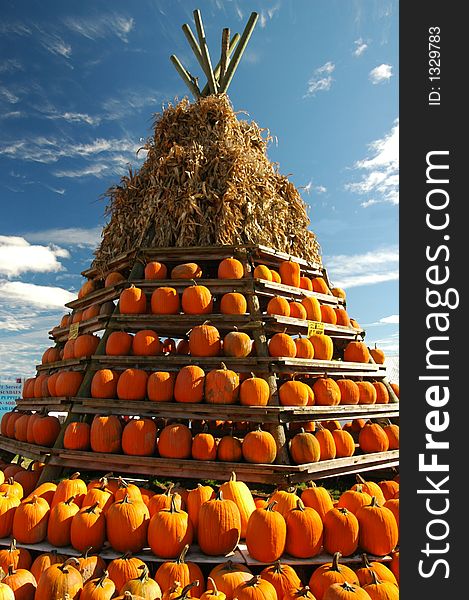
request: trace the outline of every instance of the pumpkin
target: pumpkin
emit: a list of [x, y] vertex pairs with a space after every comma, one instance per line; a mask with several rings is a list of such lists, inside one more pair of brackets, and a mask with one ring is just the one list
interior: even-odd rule
[[281, 283], [281, 278], [280, 274], [276, 271], [272, 269], [269, 269], [272, 277], [272, 281], [276, 283]]
[[85, 451], [90, 449], [90, 433], [91, 427], [88, 423], [82, 422], [72, 422], [67, 425], [64, 433], [63, 444], [64, 449]]
[[132, 354], [135, 356], [157, 356], [161, 351], [161, 346], [158, 334], [154, 331], [145, 329], [137, 332], [133, 338], [132, 343]]
[[383, 350], [379, 348], [378, 349], [375, 343], [375, 347], [370, 350], [370, 354], [373, 359], [373, 361], [377, 364], [383, 365], [385, 362], [385, 354]]
[[272, 274], [270, 270], [267, 266], [263, 265], [257, 265], [254, 269], [253, 273], [253, 277], [259, 279], [270, 281], [272, 281]]
[[332, 433], [333, 438], [336, 449], [336, 458], [346, 457], [350, 457], [354, 455], [355, 451], [355, 442], [352, 436], [349, 432], [342, 429], [334, 429]]
[[312, 281], [313, 291], [324, 294], [330, 295], [331, 293], [327, 284], [324, 278], [322, 277], [317, 276], [312, 279]]
[[58, 376], [55, 383], [55, 390], [56, 396], [61, 397], [72, 397], [76, 396], [78, 392], [84, 377], [83, 373], [77, 372], [72, 372], [62, 371]]
[[240, 404], [246, 406], [265, 406], [269, 403], [270, 397], [270, 389], [269, 385], [265, 379], [256, 377], [251, 373], [251, 377], [244, 380], [241, 384], [239, 390], [239, 396]]
[[226, 595], [226, 600], [233, 600], [235, 590], [239, 585], [252, 579], [252, 573], [248, 567], [241, 563], [234, 563], [230, 560], [229, 560], [214, 567], [208, 576], [213, 579], [219, 591]]
[[88, 488], [87, 494], [83, 500], [82, 507], [91, 506], [97, 503], [99, 507], [103, 510], [104, 514], [106, 514], [110, 506], [114, 501], [114, 496], [112, 492], [106, 487], [108, 482], [106, 478], [103, 478], [103, 481], [100, 487], [94, 487]]
[[169, 509], [174, 495], [174, 501], [177, 509], [180, 509], [182, 506], [182, 499], [179, 493], [173, 492], [174, 484], [170, 483], [164, 493], [154, 494], [150, 499], [148, 505], [149, 512], [151, 517], [158, 512], [163, 509]]
[[315, 297], [311, 296], [305, 296], [301, 302], [305, 309], [307, 315], [307, 319], [312, 321], [321, 322], [321, 310], [319, 301]]
[[171, 504], [169, 509], [163, 509], [151, 517], [148, 528], [148, 543], [152, 551], [156, 556], [164, 558], [173, 558], [178, 557], [186, 544], [190, 545], [193, 540], [193, 527], [188, 515], [184, 510], [177, 509], [174, 496], [171, 499]]
[[353, 585], [358, 585], [359, 583], [358, 579], [354, 571], [347, 566], [339, 563], [340, 553], [338, 552], [334, 554], [332, 562], [325, 563], [316, 569], [312, 574], [309, 581], [309, 586], [314, 596], [319, 600], [325, 600], [325, 596], [326, 592], [331, 585], [338, 583], [350, 582]]
[[65, 344], [63, 350], [63, 360], [73, 359], [74, 357], [74, 353], [75, 339], [69, 339]]
[[308, 338], [304, 338], [300, 336], [294, 340], [296, 347], [296, 358], [308, 359], [312, 359], [314, 356], [314, 347], [311, 342]]
[[72, 519], [70, 533], [71, 545], [77, 550], [82, 552], [88, 549], [92, 551], [99, 551], [105, 542], [106, 536], [106, 521], [105, 516], [97, 501], [94, 505], [81, 508]]
[[157, 434], [157, 428], [155, 422], [149, 418], [131, 419], [125, 426], [122, 433], [121, 443], [124, 454], [134, 456], [151, 456], [155, 453]]
[[228, 292], [223, 295], [220, 302], [220, 312], [223, 314], [234, 315], [241, 314], [245, 314], [247, 311], [247, 301], [244, 295], [240, 293], [234, 292]]
[[125, 331], [112, 331], [106, 341], [105, 354], [109, 356], [126, 356], [130, 354], [132, 348], [132, 344], [133, 336]]
[[8, 548], [0, 548], [0, 569], [7, 573], [9, 565], [16, 569], [30, 569], [32, 562], [32, 558], [29, 550], [22, 548], [16, 548], [16, 539], [12, 539]]
[[387, 581], [383, 581], [379, 579], [374, 571], [371, 571], [372, 582], [364, 587], [368, 595], [371, 600], [399, 600], [399, 589], [397, 585], [391, 582]]
[[[106, 515], [106, 526], [107, 538], [113, 549], [119, 552], [140, 552], [147, 544], [147, 534], [150, 517], [148, 509], [144, 503], [139, 501], [135, 501], [126, 494], [123, 499], [113, 503], [109, 508]], [[117, 583], [114, 579], [117, 588]]]
[[365, 342], [356, 340], [349, 342], [345, 348], [344, 353], [343, 360], [349, 362], [368, 363], [370, 360], [370, 354], [367, 346]]
[[51, 505], [51, 508], [60, 502], [68, 500], [70, 497], [74, 496], [74, 502], [80, 507], [82, 506], [83, 500], [87, 493], [87, 487], [84, 481], [80, 477], [80, 472], [75, 472], [67, 478], [60, 481], [55, 492]]
[[222, 363], [222, 369], [211, 370], [206, 376], [205, 381], [205, 399], [207, 403], [214, 404], [233, 404], [237, 403], [239, 392], [239, 376], [235, 372], [230, 370]]
[[33, 544], [38, 543], [46, 539], [47, 533], [47, 527], [50, 509], [48, 504], [44, 498], [33, 496], [31, 500], [24, 501], [17, 507], [13, 518], [12, 533], [13, 537], [21, 543], [28, 544]]
[[325, 551], [333, 555], [336, 552], [340, 552], [342, 556], [348, 556], [354, 553], [358, 546], [359, 524], [356, 516], [345, 508], [334, 508], [326, 513], [324, 520], [324, 536], [323, 543]]
[[195, 540], [197, 536], [200, 508], [203, 503], [211, 499], [214, 495], [214, 491], [212, 487], [208, 485], [203, 486], [200, 482], [195, 489], [189, 491], [187, 499], [187, 511], [193, 527], [194, 535]]
[[83, 316], [82, 314], [83, 320], [82, 318], [83, 321], [91, 319], [99, 315], [100, 313], [100, 307], [97, 303], [83, 310]]
[[356, 382], [350, 379], [337, 379], [336, 382], [340, 390], [340, 405], [355, 405], [359, 403], [360, 395], [360, 390]]
[[193, 581], [199, 581], [199, 585], [190, 588], [190, 597], [200, 597], [203, 593], [205, 589], [204, 578], [203, 574], [200, 568], [196, 563], [190, 562], [185, 562], [185, 557], [190, 545], [186, 545], [183, 549], [178, 557], [175, 561], [166, 561], [159, 565], [157, 569], [154, 577], [161, 590], [167, 591], [175, 581], [185, 587]]
[[39, 554], [31, 565], [30, 570], [38, 583], [42, 575], [51, 565], [56, 564], [60, 564], [66, 561], [68, 557], [64, 555], [58, 554], [56, 550], [46, 553]]
[[331, 496], [327, 489], [321, 486], [317, 486], [313, 481], [309, 481], [306, 488], [301, 492], [301, 499], [305, 506], [312, 508], [319, 514], [323, 521], [326, 513], [333, 508], [333, 505]]
[[292, 261], [282, 261], [279, 266], [279, 272], [281, 279], [282, 284], [296, 287], [300, 288], [300, 265]]
[[185, 314], [198, 315], [211, 313], [213, 309], [213, 299], [210, 291], [206, 286], [196, 284], [196, 285], [186, 287], [183, 291], [181, 301], [182, 309]]
[[313, 291], [312, 281], [311, 278], [305, 276], [301, 276], [300, 279], [300, 287], [301, 289], [305, 289], [311, 291]]
[[61, 429], [61, 424], [57, 417], [48, 415], [35, 420], [33, 427], [33, 431], [34, 443], [41, 446], [49, 447], [53, 446]]
[[[33, 430], [35, 422], [43, 416], [39, 413], [31, 414], [28, 422], [27, 435], [27, 440], [25, 440], [29, 443], [34, 443], [34, 430]], [[48, 378], [50, 383], [50, 380], [55, 376], [52, 376]], [[53, 375], [58, 375], [61, 373], [59, 372]]]
[[57, 503], [50, 511], [47, 529], [47, 539], [50, 544], [57, 547], [69, 546], [71, 541], [70, 535], [70, 531], [73, 517], [77, 514], [80, 509], [78, 505], [74, 503], [74, 496], [71, 496], [68, 500]]
[[382, 427], [385, 433], [388, 438], [389, 445], [388, 450], [394, 450], [399, 449], [399, 426], [395, 424], [389, 424]]
[[148, 280], [161, 280], [167, 278], [167, 266], [157, 261], [151, 261], [146, 264], [144, 271], [144, 278]]
[[378, 482], [378, 484], [382, 491], [384, 497], [386, 501], [393, 498], [395, 494], [399, 491], [399, 487], [400, 487], [398, 482], [393, 480], [386, 480]]
[[197, 433], [192, 440], [192, 444], [191, 455], [194, 460], [202, 460], [211, 461], [216, 460], [217, 452], [217, 443], [214, 437], [209, 433], [206, 431]]
[[113, 286], [124, 281], [126, 281], [126, 279], [123, 274], [118, 271], [113, 271], [109, 273], [108, 274], [104, 281], [104, 288], [108, 287]]
[[353, 585], [347, 582], [342, 583], [336, 583], [331, 585], [326, 591], [324, 595], [324, 600], [369, 600], [370, 597], [366, 591], [357, 585]]
[[81, 575], [77, 569], [78, 560], [73, 557], [62, 563], [53, 564], [44, 572], [39, 580], [36, 591], [35, 600], [61, 600], [68, 596], [72, 600], [80, 598], [81, 591], [83, 587], [83, 580]]
[[400, 581], [399, 572], [399, 550], [391, 552], [391, 560], [389, 564], [389, 567], [396, 579], [399, 586], [399, 579]]
[[192, 445], [192, 437], [190, 429], [186, 425], [178, 423], [174, 423], [164, 427], [159, 436], [157, 443], [159, 454], [162, 458], [185, 459], [191, 457]]
[[77, 309], [72, 312], [71, 323], [78, 323], [82, 321], [83, 315], [83, 310], [81, 309]]
[[190, 351], [189, 346], [189, 341], [187, 337], [182, 338], [184, 339], [179, 340], [178, 344], [177, 342], [176, 353], [179, 355], [189, 355]]
[[114, 312], [115, 308], [115, 305], [113, 301], [108, 301], [101, 304], [99, 312], [100, 315], [110, 316]]
[[212, 578], [208, 577], [208, 584], [211, 589], [207, 589], [201, 596], [202, 600], [226, 600], [226, 594], [218, 590], [216, 584]]
[[9, 565], [6, 576], [2, 578], [2, 583], [8, 586], [13, 591], [15, 600], [34, 600], [37, 584], [35, 579], [31, 572], [26, 569], [18, 568], [17, 570], [13, 565]]
[[375, 497], [373, 496], [370, 504], [359, 508], [356, 515], [360, 526], [359, 535], [359, 546], [366, 552], [379, 556], [383, 556], [389, 553], [396, 547], [399, 535], [398, 528], [394, 514], [390, 509], [378, 504]]
[[97, 289], [97, 285], [95, 281], [94, 281], [90, 279], [86, 281], [85, 281], [78, 292], [78, 297], [79, 299], [91, 293]]
[[389, 446], [389, 441], [387, 436], [382, 427], [377, 423], [368, 422], [360, 431], [358, 440], [361, 450], [366, 453], [375, 452], [384, 452], [388, 450]]
[[277, 592], [274, 586], [269, 581], [262, 579], [260, 575], [255, 575], [252, 579], [239, 585], [234, 592], [234, 597], [238, 600], [277, 600]]
[[361, 507], [371, 503], [371, 496], [363, 490], [363, 487], [360, 483], [355, 490], [353, 489], [344, 491], [339, 498], [336, 508], [345, 508], [351, 512], [356, 515], [357, 510]]
[[[310, 507], [306, 507], [300, 498], [298, 498], [296, 507], [289, 510], [286, 514], [286, 521], [287, 533], [285, 550], [290, 555], [297, 558], [310, 558], [320, 553], [323, 541], [323, 525], [321, 517], [317, 511]], [[290, 587], [297, 587], [301, 584], [299, 582]]]
[[399, 397], [399, 384], [395, 383], [390, 383], [390, 385], [392, 389], [397, 397], [398, 399]]
[[331, 337], [325, 334], [317, 334], [313, 333], [308, 339], [312, 343], [314, 350], [314, 358], [320, 360], [325, 360], [330, 361], [333, 356], [334, 348], [333, 341]]
[[[198, 365], [185, 365], [178, 373], [175, 380], [174, 389], [174, 399], [178, 402], [201, 402], [203, 398], [205, 378], [205, 373]], [[169, 383], [165, 389], [169, 388], [170, 384]], [[169, 395], [169, 389], [166, 396], [167, 398]]]
[[224, 499], [219, 489], [215, 497], [202, 504], [199, 511], [198, 540], [199, 545], [202, 552], [210, 556], [226, 555], [234, 550], [239, 542], [241, 531], [241, 518], [239, 510], [236, 504], [232, 500]]
[[14, 477], [14, 481], [20, 485], [23, 491], [24, 496], [28, 495], [36, 488], [41, 472], [40, 470], [35, 470], [33, 467], [34, 463], [31, 462], [26, 470], [19, 471]]
[[9, 477], [4, 483], [0, 484], [0, 494], [5, 494], [11, 496], [15, 496], [21, 500], [24, 495], [24, 491], [20, 483], [16, 482], [13, 477]]
[[290, 301], [289, 303], [290, 313], [290, 317], [305, 320], [307, 319], [307, 314], [306, 309], [302, 303], [295, 301]]
[[351, 326], [350, 319], [349, 315], [343, 307], [338, 306], [334, 308], [334, 309], [336, 316], [336, 324], [342, 326], [346, 327], [350, 327]]
[[226, 258], [221, 261], [218, 266], [218, 279], [239, 279], [243, 278], [244, 274], [244, 267], [240, 261], [232, 257]]
[[332, 432], [325, 428], [320, 428], [315, 434], [316, 438], [319, 443], [320, 447], [320, 460], [331, 460], [336, 458], [336, 454], [337, 452]]
[[228, 333], [223, 339], [223, 352], [225, 356], [240, 358], [248, 357], [251, 352], [252, 348], [252, 341], [248, 334], [241, 332], [234, 331]]
[[256, 508], [252, 494], [247, 485], [243, 481], [238, 481], [234, 472], [232, 472], [229, 481], [222, 484], [220, 488], [224, 498], [231, 500], [235, 503], [239, 510], [241, 519], [241, 538], [245, 538], [246, 534], [247, 525], [250, 517]]
[[333, 307], [329, 305], [321, 304], [320, 306], [321, 316], [321, 320], [322, 322], [334, 325], [337, 323], [337, 314]]
[[80, 598], [80, 600], [111, 600], [116, 592], [116, 588], [114, 582], [108, 578], [108, 573], [106, 570], [100, 577], [89, 579], [84, 585]]
[[119, 502], [127, 496], [129, 500], [139, 503], [143, 503], [142, 495], [139, 487], [133, 483], [129, 483], [122, 478], [123, 477], [118, 477], [117, 482], [117, 488], [114, 493], [115, 502]]
[[248, 463], [262, 464], [260, 463], [269, 464], [274, 463], [277, 453], [277, 447], [274, 437], [269, 432], [258, 429], [257, 430], [251, 431], [245, 436], [242, 442], [242, 451], [243, 457]]
[[145, 566], [144, 562], [140, 559], [131, 555], [129, 551], [120, 557], [113, 560], [109, 563], [107, 568], [108, 572], [108, 576], [114, 583], [117, 590], [120, 590], [128, 580], [135, 578], [139, 576], [142, 568]]
[[291, 439], [290, 446], [290, 454], [295, 464], [301, 464], [317, 462], [320, 460], [320, 446], [318, 441], [314, 435], [308, 432], [300, 431]]
[[377, 500], [378, 504], [382, 505], [385, 503], [385, 499], [381, 489], [378, 484], [372, 481], [365, 481], [361, 475], [357, 474], [356, 477], [357, 483], [351, 489], [356, 490], [360, 485], [363, 490], [371, 496], [375, 496]]
[[186, 263], [175, 266], [171, 271], [171, 279], [196, 279], [202, 277], [202, 270], [198, 264], [194, 263]]
[[228, 435], [224, 436], [219, 440], [217, 450], [217, 460], [224, 462], [239, 462], [243, 459], [242, 443], [238, 438]]
[[189, 334], [189, 346], [191, 355], [197, 357], [206, 357], [219, 355], [221, 351], [221, 340], [219, 331], [213, 326], [206, 323], [194, 327]]
[[95, 415], [93, 419], [90, 431], [90, 444], [93, 452], [112, 453], [119, 453], [121, 450], [121, 444], [122, 426], [118, 417], [114, 415], [104, 416]]
[[378, 381], [376, 382], [372, 382], [372, 384], [376, 391], [376, 404], [388, 404], [389, 402], [389, 393], [384, 383]]
[[172, 373], [162, 371], [158, 371], [150, 374], [147, 381], [147, 395], [149, 400], [157, 402], [168, 402], [173, 399], [173, 395], [176, 376]]
[[[3, 472], [4, 480], [9, 480], [7, 479], [12, 478], [18, 473], [25, 469], [24, 468], [21, 464], [22, 460], [21, 457], [18, 457], [18, 461], [17, 463], [13, 463], [13, 462], [9, 464], [3, 468]], [[21, 413], [17, 413], [15, 414], [21, 415]]]
[[145, 294], [143, 290], [133, 285], [129, 286], [131, 287], [125, 289], [120, 293], [119, 304], [119, 310], [121, 314], [145, 314], [147, 309], [147, 302]]
[[15, 422], [14, 429], [14, 437], [16, 440], [26, 442], [27, 440], [27, 429], [29, 421], [30, 415], [26, 414], [22, 414]]
[[277, 333], [272, 336], [269, 342], [268, 347], [269, 355], [273, 357], [285, 357], [296, 358], [296, 346], [294, 341], [292, 337], [285, 333]]
[[83, 334], [78, 336], [75, 340], [74, 349], [74, 354], [75, 358], [88, 358], [95, 354], [97, 348], [100, 341], [99, 337], [92, 334]]
[[267, 315], [277, 315], [289, 317], [290, 315], [290, 305], [287, 299], [280, 296], [275, 296], [270, 299], [267, 305], [266, 309]]
[[121, 400], [145, 400], [146, 395], [148, 375], [146, 371], [134, 368], [128, 368], [122, 372], [118, 380], [117, 387], [117, 397]]
[[0, 496], [0, 537], [5, 538], [10, 536], [12, 529], [15, 512], [20, 503], [20, 498], [16, 495], [9, 493], [2, 493]]
[[400, 514], [399, 505], [399, 498], [391, 498], [384, 503], [384, 507], [388, 508], [393, 514], [396, 520], [396, 523], [399, 529]]
[[177, 353], [177, 349], [175, 340], [171, 338], [166, 338], [168, 339], [165, 339], [162, 345], [162, 354], [166, 356], [170, 354], [175, 354]]
[[375, 404], [377, 399], [377, 392], [375, 388], [371, 382], [367, 381], [358, 381], [357, 385], [359, 389], [359, 404]]
[[281, 385], [278, 392], [281, 406], [307, 406], [309, 397], [308, 386], [304, 383], [299, 381], [291, 380], [292, 381], [287, 381]]
[[301, 586], [301, 582], [296, 572], [292, 567], [277, 560], [274, 564], [264, 568], [260, 573], [261, 579], [267, 581], [272, 584], [275, 589], [277, 594], [277, 598], [283, 598], [290, 589]]
[[12, 590], [9, 586], [1, 582], [0, 583], [0, 600], [15, 600], [14, 592]]
[[329, 377], [321, 377], [316, 379], [312, 387], [316, 404], [322, 406], [334, 406], [339, 404], [341, 399], [339, 387], [335, 380]]
[[366, 553], [362, 553], [362, 562], [360, 568], [356, 569], [356, 573], [358, 577], [361, 586], [363, 587], [371, 583], [372, 583], [372, 572], [374, 572], [380, 580], [390, 582], [397, 585], [397, 581], [395, 576], [391, 570], [383, 563], [376, 561], [370, 562]]
[[145, 600], [154, 600], [157, 598], [161, 598], [161, 589], [157, 582], [149, 576], [149, 570], [146, 565], [141, 569], [141, 573], [138, 577], [128, 580], [125, 585], [121, 588], [120, 593], [121, 595], [127, 592], [141, 597]]
[[35, 495], [39, 497], [43, 497], [49, 505], [51, 505], [57, 486], [55, 483], [49, 482], [45, 482], [37, 487], [34, 491], [25, 498], [23, 498], [23, 501], [29, 500]]

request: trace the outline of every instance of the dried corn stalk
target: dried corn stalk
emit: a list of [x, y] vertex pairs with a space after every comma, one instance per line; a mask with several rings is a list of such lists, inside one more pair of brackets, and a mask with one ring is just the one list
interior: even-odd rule
[[140, 169], [122, 178], [120, 185], [111, 187], [105, 194], [110, 200], [105, 213], [111, 219], [104, 228], [93, 266], [104, 270], [108, 261], [123, 252], [140, 247], [204, 246], [218, 244], [258, 243], [320, 263], [319, 245], [314, 234], [307, 229], [310, 223], [303, 202], [295, 186], [284, 176], [278, 173], [277, 166], [267, 158], [268, 133], [256, 124], [238, 119], [226, 95], [212, 95], [192, 103], [185, 99], [174, 106], [170, 105], [154, 119], [154, 136], [144, 145], [148, 155]]

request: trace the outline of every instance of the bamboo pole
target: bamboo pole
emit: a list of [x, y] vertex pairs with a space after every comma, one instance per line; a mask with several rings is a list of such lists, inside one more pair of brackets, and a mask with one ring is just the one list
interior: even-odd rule
[[223, 78], [220, 82], [220, 87], [219, 92], [222, 93], [226, 92], [229, 86], [251, 36], [258, 19], [258, 13], [252, 12], [250, 16], [239, 42], [237, 46], [232, 59]]
[[222, 32], [221, 56], [220, 63], [220, 69], [219, 80], [221, 81], [225, 75], [228, 63], [228, 55], [230, 44], [230, 28], [224, 28]]
[[[227, 58], [229, 60], [241, 36], [237, 32], [233, 37], [230, 42]], [[220, 60], [214, 70], [214, 75], [218, 82], [220, 82], [221, 60]], [[201, 96], [207, 96], [209, 92], [209, 87], [207, 83], [201, 92]]]
[[198, 42], [195, 37], [189, 25], [186, 23], [182, 25], [182, 29], [188, 41], [190, 46], [202, 69], [204, 69], [203, 58], [201, 49]]
[[210, 91], [212, 94], [216, 94], [218, 90], [218, 85], [215, 79], [211, 63], [210, 56], [206, 39], [200, 10], [196, 9], [193, 13], [201, 51], [203, 63], [202, 67], [207, 77]]
[[200, 98], [201, 94], [198, 86], [194, 82], [195, 80], [188, 72], [183, 66], [179, 60], [175, 55], [171, 55], [170, 59], [174, 66], [186, 85], [189, 89], [196, 99]]

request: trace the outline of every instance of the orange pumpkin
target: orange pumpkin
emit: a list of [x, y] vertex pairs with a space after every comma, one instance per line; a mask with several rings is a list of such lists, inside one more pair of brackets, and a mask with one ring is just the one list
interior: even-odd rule
[[206, 287], [202, 285], [193, 285], [185, 288], [182, 294], [181, 305], [182, 303], [182, 309], [185, 314], [198, 315], [211, 313], [213, 309], [213, 299], [210, 290]]
[[151, 312], [154, 314], [178, 314], [180, 311], [180, 303], [179, 296], [175, 288], [167, 287], [160, 287], [153, 292], [151, 298]]
[[130, 287], [123, 290], [120, 295], [119, 304], [119, 309], [121, 314], [145, 314], [147, 309], [147, 303], [146, 296], [143, 290], [132, 285]]
[[148, 375], [146, 371], [140, 369], [128, 368], [120, 375], [117, 385], [117, 397], [121, 400], [141, 400], [145, 399], [146, 395]]
[[235, 315], [238, 314], [245, 314], [247, 311], [247, 301], [244, 295], [240, 293], [234, 292], [230, 292], [223, 295], [220, 302], [220, 312], [223, 314]]
[[244, 268], [241, 262], [232, 257], [223, 259], [219, 264], [218, 269], [218, 279], [239, 279], [243, 278], [244, 274]]
[[173, 396], [176, 377], [174, 373], [161, 371], [157, 371], [150, 374], [147, 381], [147, 396], [150, 401], [161, 402], [168, 402], [172, 400]]
[[167, 278], [167, 267], [163, 264], [157, 261], [152, 261], [147, 263], [145, 267], [144, 274], [145, 279], [152, 280], [161, 280]]
[[178, 373], [175, 380], [174, 389], [174, 399], [178, 402], [182, 402], [197, 403], [202, 401], [204, 392], [205, 378], [205, 373], [198, 365], [185, 365]]
[[220, 355], [221, 351], [221, 340], [219, 331], [214, 326], [207, 324], [202, 324], [204, 325], [195, 326], [191, 331], [189, 335], [189, 346], [191, 355], [197, 357], [207, 357]]

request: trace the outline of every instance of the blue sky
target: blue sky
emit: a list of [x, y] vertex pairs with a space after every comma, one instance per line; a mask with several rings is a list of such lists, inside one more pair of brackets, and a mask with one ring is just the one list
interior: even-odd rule
[[334, 284], [347, 289], [349, 314], [367, 328], [367, 341], [377, 343], [390, 354], [398, 354], [398, 3], [392, 0], [200, 0], [194, 4], [188, 0], [90, 1], [75, 3], [30, 0], [26, 3], [4, 1], [0, 31], [0, 195], [2, 208], [0, 226], [0, 376], [30, 376], [49, 342], [47, 333], [61, 318], [64, 303], [75, 296], [82, 282], [80, 272], [89, 265], [103, 225], [105, 202], [101, 195], [124, 174], [130, 164], [135, 168], [143, 161], [135, 152], [150, 134], [153, 115], [166, 103], [186, 95], [186, 88], [168, 59], [174, 52], [194, 75], [203, 77], [180, 28], [184, 21], [193, 24], [192, 9], [200, 8], [211, 53], [218, 57], [222, 27], [241, 33], [252, 10], [259, 12], [259, 21], [228, 93], [235, 108], [270, 130], [273, 140], [268, 155], [299, 189], [308, 207], [312, 230], [319, 236], [324, 263]]

